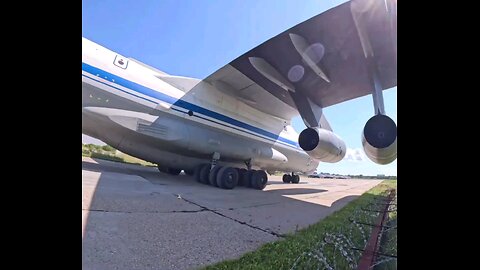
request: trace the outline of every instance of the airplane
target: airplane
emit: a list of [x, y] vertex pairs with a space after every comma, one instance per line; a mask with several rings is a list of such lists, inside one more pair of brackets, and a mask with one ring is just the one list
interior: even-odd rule
[[[361, 138], [366, 155], [375, 163], [388, 164], [397, 158], [397, 127], [395, 122], [385, 114], [382, 91], [397, 86], [396, 57], [396, 0], [352, 0], [324, 12], [301, 23], [268, 40], [240, 56], [204, 79], [200, 79], [171, 75], [132, 58], [126, 57], [82, 37], [82, 133], [101, 140], [122, 152], [156, 164], [160, 172], [177, 175], [183, 170], [199, 182], [226, 189], [242, 186], [263, 190], [267, 184], [269, 174], [277, 171], [284, 172], [282, 180], [286, 183], [299, 183], [299, 174], [308, 174], [316, 170], [320, 162], [337, 162], [343, 159], [347, 149], [344, 141], [334, 132], [321, 109], [349, 100], [371, 94], [374, 102], [374, 115], [366, 122]], [[299, 134], [292, 128], [291, 119], [299, 114], [307, 127]]]

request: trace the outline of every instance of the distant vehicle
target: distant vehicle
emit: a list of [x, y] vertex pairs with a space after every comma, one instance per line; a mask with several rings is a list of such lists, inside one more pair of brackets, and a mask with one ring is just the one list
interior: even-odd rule
[[321, 172], [319, 173], [316, 172], [308, 176], [311, 178], [333, 178], [333, 175], [331, 175], [328, 173], [323, 173]]

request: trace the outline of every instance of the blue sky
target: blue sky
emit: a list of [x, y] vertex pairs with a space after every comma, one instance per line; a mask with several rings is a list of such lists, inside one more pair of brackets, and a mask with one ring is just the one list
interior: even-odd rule
[[[134, 0], [82, 0], [82, 36], [123, 55], [135, 58], [147, 64], [171, 74], [199, 78], [204, 78], [242, 54], [283, 31], [345, 1], [309, 0], [298, 1], [294, 0], [244, 0], [240, 1], [210, 0]], [[332, 173], [373, 175], [380, 174], [397, 175], [397, 162], [382, 166], [372, 162], [364, 155], [361, 144], [361, 134], [364, 124], [373, 114], [373, 103], [371, 95], [323, 109], [325, 114], [335, 132], [344, 139], [349, 149], [346, 159], [335, 164], [321, 163], [318, 170]], [[396, 122], [397, 89], [384, 91], [386, 113]], [[293, 119], [293, 126], [299, 133], [305, 127], [300, 117]], [[82, 135], [83, 142], [99, 142]]]

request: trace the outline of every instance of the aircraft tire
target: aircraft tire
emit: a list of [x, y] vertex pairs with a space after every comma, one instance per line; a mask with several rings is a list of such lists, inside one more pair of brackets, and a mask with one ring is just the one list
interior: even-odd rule
[[209, 184], [209, 176], [211, 165], [209, 164], [204, 164], [201, 169], [200, 172], [199, 178], [201, 183], [205, 184]]
[[298, 184], [300, 180], [299, 175], [293, 175], [295, 176], [291, 177], [292, 180], [290, 181], [293, 182], [291, 183]]
[[245, 173], [244, 178], [244, 186], [247, 187], [252, 187], [251, 185], [251, 181], [253, 173], [257, 171], [255, 170], [249, 170]]
[[199, 164], [201, 165], [197, 165], [194, 170], [194, 178], [196, 181], [201, 183], [200, 176], [201, 169], [207, 164]]
[[223, 167], [218, 171], [217, 178], [217, 185], [222, 188], [225, 189], [233, 189], [238, 183], [238, 172], [235, 168], [229, 167]]
[[245, 186], [248, 180], [247, 178], [247, 174], [248, 170], [241, 168], [242, 169], [238, 169], [239, 178], [238, 179], [238, 184], [236, 185], [241, 186]]
[[253, 173], [251, 177], [251, 187], [255, 189], [262, 190], [266, 187], [268, 180], [268, 176], [266, 172], [262, 170], [258, 170]]
[[216, 177], [217, 179], [218, 171], [223, 167], [218, 165], [217, 165], [209, 172], [208, 181], [209, 179], [208, 183], [213, 186], [218, 187]]
[[288, 174], [284, 174], [282, 178], [282, 181], [285, 183], [290, 183], [292, 180], [292, 176]]

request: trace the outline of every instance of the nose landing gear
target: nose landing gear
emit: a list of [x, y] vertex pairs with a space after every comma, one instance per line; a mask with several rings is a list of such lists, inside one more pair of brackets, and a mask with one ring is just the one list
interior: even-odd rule
[[283, 182], [286, 183], [293, 183], [298, 184], [300, 180], [299, 175], [296, 175], [292, 172], [291, 176], [290, 174], [284, 174], [282, 178]]

